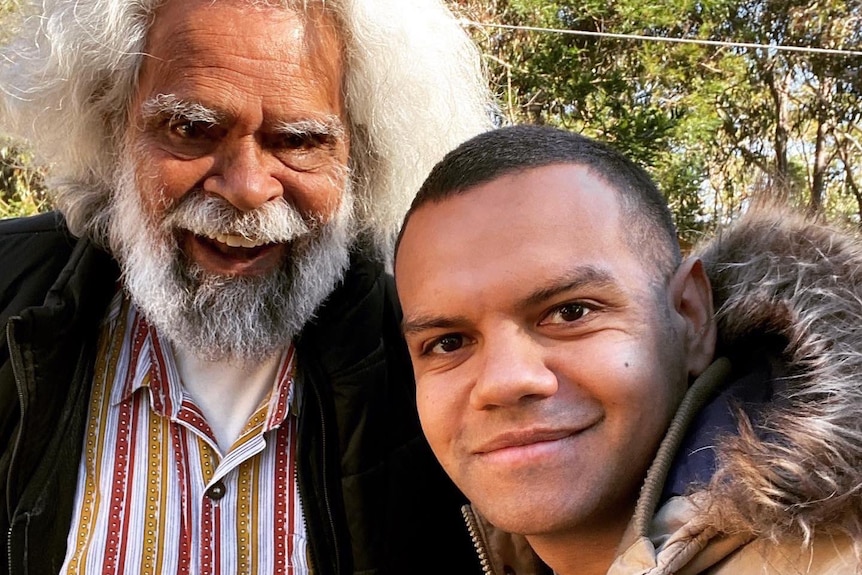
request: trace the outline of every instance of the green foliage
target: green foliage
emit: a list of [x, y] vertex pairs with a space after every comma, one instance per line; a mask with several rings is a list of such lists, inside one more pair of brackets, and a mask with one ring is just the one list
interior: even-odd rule
[[0, 0], [0, 42], [4, 42], [8, 40], [8, 36], [14, 29], [15, 17], [21, 14], [21, 4], [20, 0]]
[[[630, 40], [478, 26], [472, 28], [509, 121], [553, 124], [608, 140], [650, 169], [671, 204], [684, 240], [689, 241], [716, 224], [733, 217], [757, 195], [769, 194], [838, 219], [862, 220], [862, 58], [847, 56]], [[777, 45], [808, 46], [859, 50], [862, 45], [862, 0], [668, 0], [651, 4], [636, 0], [599, 1], [547, 0], [450, 0], [450, 4], [472, 21], [533, 27]]]
[[28, 152], [7, 142], [0, 141], [0, 218], [4, 218], [31, 215], [50, 208], [45, 194], [42, 173], [32, 165], [32, 158]]

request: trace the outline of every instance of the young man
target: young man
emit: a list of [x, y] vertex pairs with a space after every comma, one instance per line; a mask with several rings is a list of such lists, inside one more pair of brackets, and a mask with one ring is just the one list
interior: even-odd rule
[[51, 0], [39, 3], [40, 15], [25, 20], [12, 44], [0, 54], [0, 129], [26, 137], [49, 167], [52, 199], [61, 212], [0, 223], [0, 533], [0, 573], [45, 575], [53, 573], [326, 574], [439, 572], [440, 562], [479, 569], [458, 512], [463, 498], [440, 469], [421, 434], [391, 279], [384, 271], [398, 225], [423, 174], [453, 146], [489, 126], [489, 102], [477, 50], [440, 0], [322, 0], [267, 2], [244, 0]]
[[859, 243], [830, 230], [789, 217], [750, 219], [696, 255], [682, 260], [669, 210], [645, 171], [601, 143], [551, 128], [520, 126], [485, 133], [460, 146], [435, 167], [415, 199], [401, 233], [395, 260], [396, 282], [404, 313], [403, 328], [413, 362], [420, 418], [433, 452], [473, 504], [464, 511], [487, 574], [555, 573], [559, 575], [709, 573], [851, 573], [859, 565], [851, 547], [859, 542], [862, 439], [857, 429], [862, 397], [854, 378], [862, 364]]

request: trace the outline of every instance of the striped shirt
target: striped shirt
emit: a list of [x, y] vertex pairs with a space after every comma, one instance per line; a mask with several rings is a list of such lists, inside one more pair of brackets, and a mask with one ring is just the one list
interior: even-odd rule
[[208, 575], [309, 574], [305, 530], [295, 473], [297, 428], [293, 346], [285, 352], [270, 394], [258, 407], [229, 451], [222, 458], [210, 427], [181, 384], [171, 351], [127, 298], [115, 297], [101, 333], [72, 522], [62, 574], [169, 574]]

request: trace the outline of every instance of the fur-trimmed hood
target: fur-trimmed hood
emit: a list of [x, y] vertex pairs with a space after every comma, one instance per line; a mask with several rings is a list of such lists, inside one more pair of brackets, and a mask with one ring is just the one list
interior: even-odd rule
[[752, 340], [776, 335], [785, 346], [780, 356], [788, 372], [775, 396], [753, 425], [743, 417], [739, 436], [724, 440], [717, 449], [718, 469], [709, 486], [731, 527], [774, 539], [787, 535], [810, 537], [813, 530], [840, 529], [860, 541], [862, 512], [862, 241], [856, 232], [845, 232], [780, 208], [764, 207], [754, 209], [729, 228], [693, 251], [703, 260], [712, 283], [719, 336], [719, 353], [732, 353], [736, 349], [748, 347]]

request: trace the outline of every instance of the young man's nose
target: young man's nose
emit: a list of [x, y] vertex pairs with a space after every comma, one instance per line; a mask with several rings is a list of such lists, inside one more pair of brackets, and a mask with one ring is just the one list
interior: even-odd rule
[[218, 155], [215, 172], [206, 179], [203, 186], [206, 192], [219, 195], [241, 211], [250, 211], [258, 208], [270, 201], [279, 198], [283, 195], [283, 186], [275, 174], [280, 165], [276, 159], [265, 151], [253, 138], [249, 137], [229, 145], [225, 144], [225, 148]]
[[513, 406], [530, 399], [539, 399], [551, 396], [557, 391], [558, 383], [556, 375], [546, 364], [545, 351], [530, 335], [521, 330], [513, 329], [510, 333], [497, 335], [482, 342], [480, 352], [481, 356], [479, 369], [470, 399], [472, 407], [476, 409], [485, 409], [500, 406]]

